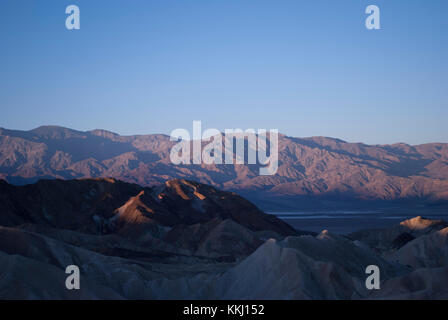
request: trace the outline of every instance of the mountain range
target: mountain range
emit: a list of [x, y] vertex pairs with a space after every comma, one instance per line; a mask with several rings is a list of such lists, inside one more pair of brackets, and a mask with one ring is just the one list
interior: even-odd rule
[[[181, 179], [169, 180], [154, 187], [143, 187], [109, 178], [105, 179], [45, 180], [25, 186], [15, 186], [0, 180], [0, 299], [273, 299], [448, 299], [448, 223], [441, 220], [433, 220], [417, 217], [381, 230], [363, 230], [347, 235], [335, 235], [325, 230], [317, 234], [295, 230], [274, 216], [264, 213], [251, 203], [234, 193], [221, 191], [211, 186]], [[366, 268], [369, 264], [377, 266], [380, 271], [381, 289], [371, 291], [366, 288]], [[80, 290], [66, 290], [66, 266], [76, 265], [80, 271]]]
[[17, 185], [33, 183], [41, 179], [67, 179], [109, 177], [144, 186], [159, 185], [170, 179], [187, 179], [211, 185], [224, 190], [236, 192], [250, 200], [263, 209], [276, 210], [356, 206], [367, 202], [369, 207], [395, 202], [430, 205], [448, 205], [448, 143], [431, 143], [414, 146], [402, 143], [387, 145], [368, 145], [361, 143], [350, 143], [338, 139], [323, 137], [295, 138], [279, 134], [279, 168], [274, 176], [259, 176], [259, 165], [172, 165], [169, 156], [171, 148], [174, 144], [167, 135], [156, 134], [148, 135], [122, 136], [102, 129], [85, 132], [55, 126], [45, 126], [29, 131], [11, 130], [0, 128], [0, 178]]

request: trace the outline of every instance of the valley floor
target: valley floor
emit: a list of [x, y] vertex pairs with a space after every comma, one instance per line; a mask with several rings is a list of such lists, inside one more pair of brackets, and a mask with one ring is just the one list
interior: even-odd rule
[[349, 212], [333, 211], [327, 211], [323, 212], [268, 212], [275, 215], [296, 229], [310, 231], [318, 233], [323, 230], [327, 230], [335, 234], [346, 234], [364, 229], [378, 229], [391, 227], [398, 224], [402, 221], [421, 215], [426, 218], [435, 220], [440, 219], [448, 221], [448, 211], [446, 214], [440, 213], [433, 213], [423, 214], [420, 212], [404, 214], [402, 213], [380, 212], [353, 211]]

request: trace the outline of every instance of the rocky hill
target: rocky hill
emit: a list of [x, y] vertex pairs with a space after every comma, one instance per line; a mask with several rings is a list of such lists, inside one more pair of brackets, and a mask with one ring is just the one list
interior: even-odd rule
[[[417, 217], [390, 228], [379, 230], [364, 230], [346, 236], [334, 235], [324, 230], [318, 235], [294, 230], [283, 222], [272, 216], [265, 214], [248, 201], [232, 193], [220, 191], [210, 186], [184, 180], [171, 180], [155, 188], [143, 187], [111, 179], [84, 179], [68, 181], [51, 180], [25, 186], [13, 186], [5, 182], [0, 184], [0, 299], [379, 299], [447, 299], [448, 295], [447, 223]], [[72, 291], [65, 289], [65, 268], [70, 265], [79, 266], [81, 273], [81, 289]], [[373, 264], [381, 269], [381, 289], [372, 291], [365, 288], [365, 268]]]
[[272, 215], [266, 214], [250, 202], [235, 194], [218, 190], [210, 186], [185, 180], [170, 180], [156, 188], [144, 187], [115, 180], [97, 178], [65, 181], [61, 180], [42, 180], [35, 184], [23, 186], [14, 186], [4, 182], [0, 182], [0, 226], [40, 231], [44, 233], [48, 230], [68, 231], [91, 235], [121, 237], [138, 243], [148, 241], [156, 242], [164, 247], [171, 245], [206, 257], [210, 256], [235, 259], [239, 251], [232, 247], [233, 242], [246, 254], [252, 252], [259, 244], [264, 235], [279, 238], [299, 233], [281, 220]]

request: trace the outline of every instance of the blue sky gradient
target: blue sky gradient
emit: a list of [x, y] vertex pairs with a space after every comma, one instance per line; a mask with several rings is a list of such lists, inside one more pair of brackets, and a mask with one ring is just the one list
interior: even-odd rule
[[[448, 0], [326, 0], [129, 0], [0, 0], [0, 127], [28, 130], [43, 125], [61, 125], [80, 130], [100, 128], [123, 134], [169, 133], [177, 127], [191, 130], [192, 120], [201, 120], [205, 128], [277, 128], [280, 132], [293, 136], [331, 136], [349, 141], [376, 144], [403, 142], [414, 144], [429, 142], [448, 142], [448, 35]], [[65, 7], [71, 4], [77, 4], [81, 11], [81, 31], [68, 31], [65, 27]], [[365, 28], [365, 9], [371, 3], [381, 8], [381, 30], [370, 31]]]

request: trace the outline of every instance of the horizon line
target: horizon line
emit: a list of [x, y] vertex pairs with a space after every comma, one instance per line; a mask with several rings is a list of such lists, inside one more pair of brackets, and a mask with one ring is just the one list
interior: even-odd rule
[[[88, 130], [83, 130], [75, 129], [68, 127], [60, 125], [42, 125], [29, 130], [21, 129], [12, 129], [0, 126], [0, 130], [24, 132], [31, 132], [35, 131], [39, 129], [61, 129], [73, 131], [79, 133], [91, 133], [97, 131], [101, 131], [105, 132], [121, 137], [149, 136], [153, 136], [160, 135], [170, 137], [170, 134], [163, 133], [125, 134], [121, 134], [111, 130], [106, 129], [96, 128]], [[321, 138], [333, 140], [337, 140], [337, 142], [345, 143], [350, 144], [360, 144], [368, 146], [384, 146], [405, 145], [413, 147], [432, 144], [448, 144], [448, 142], [441, 142], [437, 141], [414, 144], [403, 142], [385, 143], [377, 143], [371, 144], [358, 141], [359, 142], [353, 142], [345, 140], [340, 138], [321, 135], [307, 136], [303, 136], [299, 137], [286, 134], [282, 133], [279, 130], [278, 135], [283, 136], [287, 138], [300, 139], [306, 139]], [[219, 130], [223, 136], [224, 134], [223, 130]], [[232, 128], [235, 129], [242, 129], [240, 128]]]

